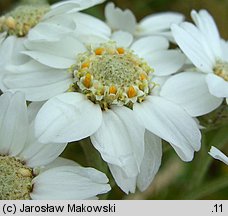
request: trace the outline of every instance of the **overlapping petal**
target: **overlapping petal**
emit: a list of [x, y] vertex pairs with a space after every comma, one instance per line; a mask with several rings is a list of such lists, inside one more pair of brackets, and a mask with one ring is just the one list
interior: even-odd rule
[[45, 65], [55, 68], [62, 69], [66, 69], [70, 67], [71, 65], [75, 63], [75, 59], [78, 53], [82, 53], [86, 50], [85, 46], [76, 38], [71, 36], [68, 36], [63, 39], [65, 40], [53, 41], [27, 41], [26, 40], [25, 45], [28, 50], [28, 51], [21, 52], [31, 57], [37, 61]]
[[25, 101], [24, 94], [20, 92], [17, 92], [13, 94], [9, 92], [7, 92], [0, 97], [0, 105], [1, 103], [0, 110], [0, 150], [1, 154], [11, 155], [12, 156], [16, 156], [23, 148], [25, 144], [28, 132], [28, 121], [27, 110]]
[[184, 150], [187, 146], [191, 146], [195, 151], [199, 150], [201, 145], [200, 141], [201, 139], [201, 135], [198, 126], [194, 120], [179, 106], [160, 97], [154, 96], [148, 96], [146, 100], [141, 104], [134, 104], [134, 110], [135, 114], [136, 114], [144, 127], [156, 135], [173, 144]]
[[197, 68], [206, 73], [212, 73], [214, 62], [215, 64], [215, 59], [213, 54], [210, 49], [208, 44], [206, 44], [205, 39], [205, 38], [201, 33], [193, 24], [185, 22], [185, 23], [180, 24], [180, 26], [179, 26], [175, 24], [171, 27], [173, 35], [177, 43], [182, 50]]
[[63, 151], [68, 143], [53, 143], [51, 142], [47, 144], [43, 144], [38, 141], [39, 137], [35, 137], [34, 134], [34, 123], [32, 123], [29, 129], [29, 135], [27, 139], [25, 148], [23, 150], [20, 154], [20, 158], [26, 161], [26, 165], [33, 168], [37, 167], [44, 166], [55, 160]]
[[32, 199], [39, 199], [46, 200], [50, 199], [54, 200], [65, 199], [67, 200], [72, 199], [85, 199], [96, 196], [96, 195], [108, 192], [112, 188], [107, 184], [108, 180], [107, 177], [102, 173], [94, 169], [90, 168], [84, 168], [77, 166], [62, 166], [58, 167], [52, 168], [43, 172], [33, 179], [33, 190], [31, 194], [30, 194]]
[[222, 52], [220, 42], [220, 36], [215, 22], [211, 15], [205, 10], [201, 10], [197, 13], [194, 9], [191, 13], [191, 16], [194, 21], [196, 25], [199, 29], [201, 33], [205, 36], [205, 39], [209, 45], [209, 47], [214, 55], [214, 58], [221, 59], [222, 57]]
[[127, 194], [132, 193], [134, 193], [136, 189], [136, 183], [137, 177], [131, 177], [127, 176], [125, 172], [123, 171], [122, 167], [116, 166], [118, 165], [109, 164], [108, 165], [113, 177], [114, 177], [116, 183], [121, 189], [122, 190]]
[[140, 21], [138, 25], [139, 31], [138, 29], [137, 34], [141, 36], [143, 35], [158, 34], [160, 33], [169, 31], [170, 29], [171, 24], [175, 23], [177, 24], [183, 21], [184, 20], [184, 16], [182, 14], [174, 12], [166, 12], [162, 13], [154, 14], [147, 16]]
[[178, 71], [184, 64], [186, 59], [184, 55], [178, 50], [161, 50], [163, 51], [158, 51], [153, 53], [148, 57], [146, 57], [147, 60], [150, 65], [154, 70], [154, 74], [157, 76], [165, 76], [170, 75]]
[[72, 34], [75, 30], [76, 29], [76, 25], [74, 21], [71, 17], [73, 15], [68, 14], [64, 14], [64, 15], [55, 16], [43, 21], [42, 21], [39, 23], [29, 31], [28, 36], [28, 40], [34, 41], [37, 40], [37, 41], [41, 40], [52, 41], [56, 41], [62, 39], [63, 39], [64, 36], [68, 34]]
[[67, 71], [59, 69], [55, 69], [48, 67], [46, 67], [34, 61], [31, 61], [27, 63], [18, 67], [14, 66], [8, 67], [9, 70], [15, 72], [10, 72], [5, 74], [2, 78], [2, 90], [4, 91], [8, 89], [15, 91], [23, 91], [25, 94], [27, 100], [34, 101], [39, 101], [46, 100], [61, 93], [66, 91], [69, 87], [72, 82], [72, 77]]
[[130, 33], [122, 31], [117, 31], [113, 33], [111, 37], [111, 39], [115, 41], [117, 44], [117, 46], [124, 47], [129, 47], [133, 41], [133, 37]]
[[206, 83], [206, 74], [201, 73], [197, 72], [184, 72], [173, 76], [166, 81], [161, 90], [160, 95], [180, 105], [192, 116], [198, 116], [206, 114], [212, 111], [218, 107], [222, 103], [222, 99], [214, 96], [209, 93], [208, 87]]
[[136, 176], [138, 174], [143, 157], [144, 153], [144, 128], [139, 125], [133, 113], [130, 109], [123, 107], [112, 107], [112, 109], [107, 111], [103, 112], [103, 121], [101, 126], [96, 133], [91, 136], [91, 140], [96, 149], [100, 152], [103, 159], [110, 164], [116, 165], [120, 167], [124, 171], [127, 176], [132, 177]]
[[207, 82], [210, 93], [215, 96], [220, 98], [225, 97], [227, 98], [228, 96], [228, 82], [226, 81], [222, 78], [214, 74], [208, 74], [206, 77], [206, 82]]
[[136, 19], [133, 13], [128, 9], [124, 10], [124, 11], [119, 8], [115, 8], [115, 5], [112, 3], [108, 3], [105, 8], [105, 15], [107, 22], [112, 29], [115, 30], [119, 30], [126, 31], [132, 34], [134, 34], [134, 33], [136, 29]]
[[107, 24], [95, 17], [87, 14], [81, 13], [77, 13], [72, 15], [71, 16], [75, 23], [77, 28], [74, 34], [81, 39], [84, 43], [88, 44], [90, 42], [86, 40], [83, 40], [83, 36], [88, 35], [96, 35], [107, 39], [109, 38], [111, 34], [111, 30]]
[[161, 139], [147, 130], [146, 129], [145, 136], [145, 151], [142, 163], [140, 168], [140, 172], [138, 176], [137, 177], [137, 186], [140, 191], [145, 191], [148, 187], [152, 182], [155, 176], [158, 171], [161, 164], [162, 152], [162, 144]]
[[147, 61], [148, 57], [150, 60], [150, 56], [156, 51], [159, 51], [168, 49], [169, 45], [169, 43], [167, 39], [163, 37], [155, 36], [146, 36], [148, 37], [144, 37], [137, 40], [132, 44], [131, 49], [136, 52], [135, 53], [141, 57], [146, 59]]
[[58, 3], [52, 5], [51, 8], [50, 12], [47, 13], [44, 17], [44, 19], [47, 19], [53, 16], [61, 15], [61, 14], [77, 12], [83, 10], [84, 10], [97, 4], [104, 2], [104, 0], [69, 0], [67, 1], [58, 2]]
[[39, 141], [43, 143], [56, 142], [60, 143], [74, 141], [82, 139], [91, 135], [100, 127], [102, 120], [102, 114], [101, 110], [99, 106], [94, 104], [85, 98], [85, 96], [79, 93], [73, 93], [68, 92], [54, 97], [45, 103], [37, 115], [35, 122], [35, 126], [36, 136], [39, 137]]

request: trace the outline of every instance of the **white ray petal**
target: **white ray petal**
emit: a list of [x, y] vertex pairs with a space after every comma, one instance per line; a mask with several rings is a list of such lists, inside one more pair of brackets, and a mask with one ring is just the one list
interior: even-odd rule
[[61, 166], [59, 167], [52, 168], [43, 172], [33, 179], [33, 190], [31, 194], [30, 194], [32, 199], [37, 199], [46, 200], [50, 199], [55, 200], [66, 200], [75, 199], [73, 200], [79, 199], [77, 200], [87, 199], [95, 196], [99, 194], [107, 193], [111, 189], [109, 185], [107, 184], [108, 180], [106, 176], [102, 173], [94, 169], [90, 168], [84, 168], [77, 166]]
[[133, 13], [128, 9], [124, 10], [124, 11], [117, 7], [115, 9], [115, 5], [112, 3], [108, 3], [105, 8], [105, 15], [107, 22], [111, 27], [111, 28], [115, 30], [119, 30], [126, 31], [132, 34], [135, 32], [136, 24], [136, 19]]
[[141, 122], [145, 127], [147, 129], [158, 136], [171, 143], [183, 149], [187, 146], [191, 146], [195, 151], [199, 151], [201, 144], [201, 135], [198, 126], [194, 120], [179, 106], [163, 98], [155, 96], [148, 96], [146, 100], [141, 104], [135, 104], [133, 110], [136, 114]]
[[36, 135], [42, 143], [55, 142], [61, 143], [62, 142], [69, 142], [79, 140], [89, 136], [98, 130], [101, 124], [102, 120], [102, 113], [99, 105], [96, 105], [91, 102], [82, 94], [74, 92], [69, 92], [57, 96], [51, 99], [45, 103], [37, 115], [35, 122], [35, 127]]
[[9, 92], [5, 92], [0, 98], [0, 154], [4, 154], [14, 156], [16, 156], [23, 148], [24, 147], [28, 132], [28, 119], [26, 103], [25, 101], [24, 94], [20, 92], [17, 92], [13, 94]]
[[136, 189], [136, 181], [137, 177], [128, 177], [123, 170], [122, 167], [117, 166], [112, 164], [108, 164], [111, 172], [116, 183], [121, 189], [123, 191], [127, 194], [130, 192], [130, 193], [134, 193]]
[[221, 161], [227, 165], [228, 165], [228, 157], [219, 150], [213, 146], [212, 146], [209, 153], [212, 157], [216, 159]]
[[206, 80], [210, 93], [215, 96], [221, 98], [226, 97], [227, 99], [228, 95], [228, 82], [226, 81], [222, 78], [214, 74], [209, 74], [206, 76]]
[[144, 128], [139, 125], [131, 110], [125, 107], [112, 107], [112, 109], [107, 111], [103, 112], [103, 121], [101, 126], [97, 132], [91, 136], [91, 140], [96, 149], [100, 152], [103, 159], [107, 162], [114, 165], [120, 166], [127, 176], [132, 177], [136, 176], [138, 174], [143, 157], [144, 153]]
[[152, 182], [154, 178], [158, 171], [161, 164], [162, 152], [162, 144], [161, 139], [147, 130], [146, 129], [145, 136], [145, 151], [143, 160], [140, 168], [140, 172], [137, 178], [137, 187], [138, 187], [140, 191], [145, 191]]
[[198, 72], [184, 72], [171, 77], [166, 81], [161, 90], [161, 96], [166, 98], [176, 103], [181, 105], [191, 116], [198, 116], [206, 114], [214, 110], [222, 103], [222, 99], [216, 97], [210, 94], [206, 82], [206, 74]]

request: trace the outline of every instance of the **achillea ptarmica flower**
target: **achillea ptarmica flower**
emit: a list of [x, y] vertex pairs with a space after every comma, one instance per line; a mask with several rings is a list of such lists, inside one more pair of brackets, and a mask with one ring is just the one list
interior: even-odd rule
[[51, 6], [43, 1], [28, 1], [26, 0], [25, 3], [20, 5], [0, 18], [0, 65], [1, 69], [0, 74], [0, 83], [3, 75], [9, 73], [6, 66], [14, 64], [18, 66], [27, 62], [28, 60], [27, 56], [20, 53], [26, 49], [23, 44], [26, 40], [33, 41], [55, 41], [63, 38], [66, 34], [73, 33], [76, 27], [74, 20], [71, 19], [71, 13], [75, 13], [78, 11], [86, 9], [95, 5], [103, 2], [103, 0], [87, 0], [89, 1], [75, 0], [64, 1], [51, 5]]
[[[68, 32], [75, 28], [74, 23], [70, 22], [68, 14], [86, 9], [95, 5], [103, 2], [103, 0], [91, 0], [87, 1], [77, 0], [68, 0], [57, 3], [50, 6], [45, 0], [43, 1], [37, 0], [33, 1], [29, 1], [25, 0], [23, 4], [18, 5], [16, 8], [0, 17], [0, 32], [7, 32], [8, 35], [14, 35], [18, 37], [24, 37], [28, 35], [28, 39], [32, 40], [37, 39], [50, 39], [50, 37], [54, 37], [58, 38], [66, 32]], [[36, 25], [41, 24], [38, 26]]]
[[[144, 190], [149, 186], [160, 166], [162, 153], [161, 138], [168, 140], [183, 161], [191, 161], [195, 152], [200, 149], [201, 134], [195, 121], [179, 106], [159, 96], [159, 83], [156, 76], [166, 76], [176, 72], [181, 68], [185, 61], [185, 57], [177, 50], [170, 50], [168, 40], [162, 37], [152, 36], [141, 38], [133, 42], [133, 36], [129, 33], [119, 31], [112, 34], [108, 26], [101, 21], [88, 15], [80, 14], [79, 25], [85, 23], [92, 28], [95, 33], [81, 31], [74, 34], [70, 34], [62, 40], [50, 42], [28, 41], [24, 44], [27, 49], [24, 53], [32, 58], [29, 62], [18, 67], [10, 67], [11, 73], [4, 76], [2, 81], [3, 89], [20, 90], [25, 91], [27, 100], [35, 101], [48, 100], [38, 113], [35, 123], [36, 133], [40, 142], [45, 143], [50, 141], [57, 142], [68, 142], [80, 140], [90, 136], [92, 143], [107, 163], [117, 183], [126, 193], [135, 191], [136, 185], [140, 190]], [[78, 38], [83, 39], [83, 44]]]
[[228, 165], [228, 157], [218, 149], [216, 147], [212, 146], [209, 153], [212, 157], [216, 159], [221, 161], [227, 165]]
[[165, 83], [161, 92], [162, 96], [182, 105], [190, 115], [195, 116], [199, 116], [210, 112], [219, 107], [223, 100], [223, 99], [228, 97], [228, 43], [224, 40], [220, 38], [216, 24], [210, 14], [204, 10], [199, 11], [199, 13], [192, 11], [191, 15], [196, 25], [186, 22], [179, 25], [172, 25], [172, 31], [175, 39], [178, 45], [197, 69], [196, 71], [186, 71], [176, 75], [171, 78]]
[[23, 93], [17, 92], [13, 94], [8, 92], [0, 96], [0, 174], [0, 200], [30, 199], [89, 199], [94, 197], [99, 194], [105, 193], [110, 190], [110, 186], [107, 184], [108, 180], [104, 174], [94, 169], [81, 167], [72, 161], [58, 157], [65, 148], [66, 143], [49, 143], [46, 145], [41, 144], [34, 136], [34, 116], [37, 104], [28, 109], [28, 113]]
[[10, 35], [14, 35], [18, 37], [23, 37], [27, 35], [30, 29], [37, 25], [46, 13], [50, 10], [50, 6], [46, 3], [44, 2], [41, 4], [36, 3], [34, 4], [23, 4], [16, 7], [16, 8], [0, 17], [0, 32], [7, 32], [9, 36]]
[[149, 15], [144, 18], [138, 23], [137, 22], [136, 18], [133, 13], [129, 9], [123, 10], [117, 7], [112, 3], [108, 3], [105, 8], [105, 14], [106, 20], [108, 24], [112, 29], [114, 31], [120, 30], [128, 32], [132, 34], [137, 37], [147, 36], [152, 35], [157, 35], [164, 36], [172, 40], [173, 40], [170, 28], [171, 24], [175, 23], [177, 24], [181, 23], [184, 19], [184, 17], [182, 14], [175, 12], [166, 12]]

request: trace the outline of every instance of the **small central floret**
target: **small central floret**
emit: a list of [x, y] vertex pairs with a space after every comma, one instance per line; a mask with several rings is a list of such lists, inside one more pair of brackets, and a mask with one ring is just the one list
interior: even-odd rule
[[34, 176], [33, 175], [32, 169], [24, 165], [21, 161], [9, 156], [1, 156], [0, 154], [0, 200], [26, 200], [31, 199], [30, 197], [30, 193], [32, 190], [32, 180]]
[[74, 82], [68, 91], [76, 91], [85, 94], [92, 102], [100, 104], [101, 108], [104, 109], [110, 108], [111, 105], [125, 105], [132, 109], [132, 105], [136, 102], [142, 102], [150, 92], [154, 85], [151, 81], [153, 69], [149, 67], [147, 63], [140, 58], [131, 51], [118, 46], [113, 42], [107, 42], [109, 43], [102, 44], [98, 48], [92, 49], [84, 53], [78, 55], [76, 64], [72, 65], [69, 71], [73, 74]]
[[219, 62], [221, 61], [217, 62], [217, 63], [214, 69], [214, 73], [222, 78], [226, 81], [228, 81], [228, 63], [226, 62]]
[[17, 7], [13, 10], [5, 15], [0, 17], [0, 32], [7, 32], [9, 36], [10, 35], [14, 35], [18, 37], [22, 37], [26, 36], [31, 28], [32, 28], [39, 23], [43, 16], [50, 10], [50, 6], [47, 4], [31, 4], [29, 5], [22, 5]]

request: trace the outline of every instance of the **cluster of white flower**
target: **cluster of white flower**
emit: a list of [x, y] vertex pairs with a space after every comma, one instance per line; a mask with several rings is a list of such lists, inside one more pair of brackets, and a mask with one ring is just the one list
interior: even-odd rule
[[[105, 7], [105, 22], [80, 11], [104, 2], [101, 0], [68, 0], [50, 6], [45, 3], [22, 5], [0, 18], [0, 88], [3, 93], [0, 100], [0, 199], [90, 199], [110, 190], [107, 177], [103, 173], [91, 168], [83, 168], [74, 162], [58, 157], [63, 151], [68, 143], [90, 137], [91, 142], [106, 163], [117, 185], [126, 193], [134, 193], [137, 187], [140, 191], [146, 190], [153, 180], [161, 164], [162, 152], [162, 139], [169, 143], [183, 161], [192, 161], [195, 151], [199, 151], [201, 146], [201, 137], [200, 126], [196, 118], [209, 113], [219, 107], [228, 96], [228, 42], [220, 38], [216, 25], [207, 10], [192, 11], [191, 15], [195, 25], [184, 21], [184, 16], [178, 13], [168, 12], [147, 16], [138, 23], [130, 10], [122, 10], [109, 3]], [[213, 147], [209, 153], [214, 157], [228, 163], [227, 157]], [[27, 109], [25, 100], [31, 102]], [[176, 48], [169, 48], [172, 42]]]

